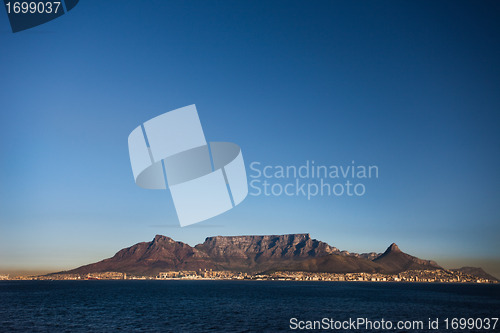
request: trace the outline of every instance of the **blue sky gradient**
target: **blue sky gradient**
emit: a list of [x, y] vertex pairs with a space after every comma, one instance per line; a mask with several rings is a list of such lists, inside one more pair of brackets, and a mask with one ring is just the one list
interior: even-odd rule
[[[500, 176], [500, 130], [500, 4], [495, 1], [377, 1], [114, 1], [82, 1], [71, 12], [49, 23], [13, 35], [5, 14], [0, 12], [0, 92], [0, 154], [0, 271], [67, 269], [112, 256], [119, 249], [161, 234], [194, 245], [213, 235], [308, 233], [341, 249], [358, 252], [381, 251], [395, 241], [403, 251], [447, 265], [481, 265], [500, 276]], [[324, 165], [371, 164], [379, 166], [379, 179], [367, 181], [367, 193], [362, 197], [248, 197], [242, 204], [227, 213], [191, 227], [180, 228], [169, 192], [144, 190], [134, 185], [126, 140], [133, 128], [161, 113], [195, 103], [208, 141], [232, 141], [241, 146], [247, 169], [252, 160], [271, 165], [301, 165], [308, 159]]]

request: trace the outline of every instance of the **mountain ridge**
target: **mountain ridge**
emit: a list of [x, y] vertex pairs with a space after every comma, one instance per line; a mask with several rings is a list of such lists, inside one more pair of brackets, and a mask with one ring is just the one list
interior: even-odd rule
[[459, 271], [463, 273], [472, 275], [477, 277], [486, 279], [494, 281], [500, 281], [497, 278], [489, 274], [479, 267], [475, 267], [465, 266], [464, 267], [452, 269], [454, 271]]
[[156, 235], [151, 242], [141, 242], [120, 250], [113, 257], [67, 271], [64, 273], [93, 273], [111, 271], [142, 275], [155, 275], [164, 271], [197, 270], [204, 269], [236, 271], [253, 273], [271, 271], [301, 271], [335, 273], [356, 273], [360, 272], [393, 274], [412, 269], [427, 269], [434, 270], [443, 269], [433, 261], [421, 259], [402, 252], [396, 244], [392, 243], [383, 254], [374, 252], [361, 254], [341, 251], [337, 248], [326, 243], [312, 238], [308, 233], [298, 234], [270, 235], [221, 236], [207, 237], [203, 243], [192, 246], [163, 235]]

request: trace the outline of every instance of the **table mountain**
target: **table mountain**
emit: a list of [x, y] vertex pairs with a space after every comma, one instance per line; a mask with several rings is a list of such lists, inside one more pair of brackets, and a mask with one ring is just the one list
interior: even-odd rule
[[205, 269], [238, 271], [251, 273], [286, 270], [299, 271], [340, 273], [363, 272], [397, 273], [411, 269], [441, 269], [434, 261], [423, 260], [401, 252], [396, 244], [392, 244], [383, 254], [372, 253], [360, 254], [342, 251], [324, 242], [311, 238], [309, 234], [290, 234], [286, 235], [242, 236], [219, 236], [206, 238], [205, 242], [194, 247], [159, 234], [150, 242], [142, 242], [121, 250], [112, 257], [93, 264], [86, 265], [64, 273], [77, 273], [81, 274], [110, 271], [122, 272], [139, 275], [155, 275], [163, 271], [172, 271]]

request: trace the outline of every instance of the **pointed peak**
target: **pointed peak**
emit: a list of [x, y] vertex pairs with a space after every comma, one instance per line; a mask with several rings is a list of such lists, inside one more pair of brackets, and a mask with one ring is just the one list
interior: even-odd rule
[[387, 248], [386, 253], [393, 252], [401, 252], [401, 251], [397, 245], [396, 243], [393, 243]]
[[403, 253], [399, 248], [396, 243], [392, 243], [380, 257], [382, 257], [389, 254], [394, 253]]

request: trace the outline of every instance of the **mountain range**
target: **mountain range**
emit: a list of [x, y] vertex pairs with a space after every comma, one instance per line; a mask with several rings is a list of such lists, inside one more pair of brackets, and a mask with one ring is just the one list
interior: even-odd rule
[[408, 270], [432, 270], [443, 269], [436, 262], [429, 260], [424, 260], [402, 252], [396, 244], [391, 244], [384, 253], [365, 253], [359, 254], [342, 251], [324, 242], [311, 238], [309, 234], [288, 234], [286, 235], [240, 236], [222, 236], [208, 237], [204, 242], [193, 247], [189, 245], [162, 235], [156, 235], [152, 241], [139, 243], [119, 251], [113, 257], [68, 271], [63, 273], [83, 274], [112, 271], [138, 275], [156, 275], [160, 272], [205, 269], [234, 271], [251, 273], [281, 271], [296, 271], [342, 273], [353, 273], [358, 272], [395, 274]]

